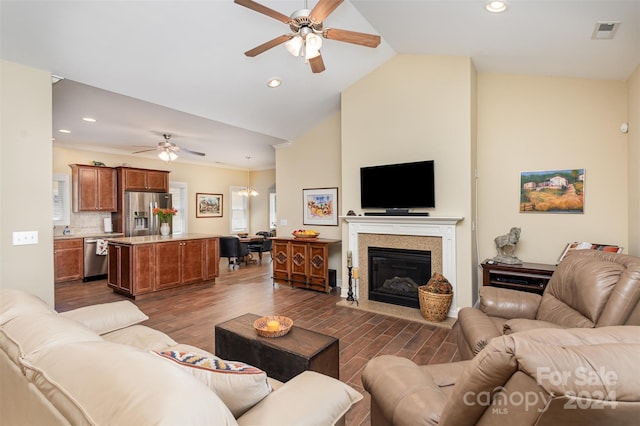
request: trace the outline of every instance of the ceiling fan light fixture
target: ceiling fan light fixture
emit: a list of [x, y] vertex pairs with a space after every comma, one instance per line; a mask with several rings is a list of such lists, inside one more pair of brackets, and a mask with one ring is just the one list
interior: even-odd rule
[[158, 157], [162, 160], [167, 162], [175, 160], [178, 158], [177, 154], [176, 154], [172, 151], [168, 149], [164, 149], [159, 152]]
[[305, 38], [305, 58], [306, 60], [314, 58], [320, 55], [319, 51], [322, 45], [322, 38], [316, 34], [310, 32]]
[[285, 47], [290, 54], [297, 57], [301, 55], [301, 53], [303, 45], [303, 41], [301, 36], [300, 35], [296, 35], [286, 42], [285, 43]]

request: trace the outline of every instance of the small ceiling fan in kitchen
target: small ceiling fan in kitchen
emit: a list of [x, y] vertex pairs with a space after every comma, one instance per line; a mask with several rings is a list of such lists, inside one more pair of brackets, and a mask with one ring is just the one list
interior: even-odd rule
[[323, 38], [374, 48], [380, 44], [381, 39], [379, 35], [368, 34], [346, 30], [329, 28], [323, 28], [323, 22], [344, 0], [319, 0], [312, 10], [307, 9], [305, 0], [305, 8], [294, 11], [289, 17], [252, 0], [234, 0], [235, 3], [280, 21], [288, 25], [292, 33], [281, 35], [245, 52], [247, 57], [254, 57], [266, 51], [283, 43], [291, 55], [304, 57], [305, 61], [309, 63], [313, 73], [320, 73], [326, 69], [320, 51]]
[[184, 152], [199, 156], [205, 156], [205, 153], [195, 151], [184, 148], [179, 147], [174, 142], [170, 142], [171, 134], [164, 133], [163, 136], [165, 140], [158, 143], [158, 146], [154, 148], [133, 152], [133, 154], [137, 154], [147, 152], [156, 151], [157, 149], [159, 158], [165, 161], [172, 161], [178, 158], [178, 152]]

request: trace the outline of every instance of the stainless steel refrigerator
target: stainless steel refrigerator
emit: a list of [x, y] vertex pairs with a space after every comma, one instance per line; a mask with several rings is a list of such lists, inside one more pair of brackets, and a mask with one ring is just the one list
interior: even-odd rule
[[[130, 192], [126, 192], [124, 214], [124, 232], [126, 237], [150, 235], [159, 235], [160, 222], [158, 217], [152, 213], [154, 208], [172, 208], [172, 195], [168, 193]], [[169, 220], [169, 224], [172, 233], [172, 224]]]

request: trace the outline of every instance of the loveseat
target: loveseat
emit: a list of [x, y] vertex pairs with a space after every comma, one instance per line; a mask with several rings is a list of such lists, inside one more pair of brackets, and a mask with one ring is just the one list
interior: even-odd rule
[[479, 309], [469, 307], [461, 308], [453, 330], [462, 360], [471, 359], [492, 339], [501, 335], [539, 328], [589, 328], [618, 325], [640, 325], [640, 257], [592, 250], [580, 250], [569, 253], [554, 272], [542, 295], [488, 286], [481, 287]]
[[420, 366], [405, 358], [387, 355], [376, 357], [369, 361], [362, 374], [363, 388], [371, 394], [371, 425], [438, 425], [442, 426], [489, 425], [502, 426], [551, 425], [610, 426], [637, 425], [640, 418], [640, 387], [638, 359], [640, 352], [640, 326], [613, 326], [590, 329], [541, 329], [500, 336], [491, 340], [473, 359], [446, 364]]
[[344, 414], [363, 396], [345, 384], [327, 376], [307, 370], [284, 384], [268, 378], [265, 372], [239, 362], [221, 360], [201, 349], [177, 343], [164, 333], [141, 324], [147, 317], [130, 300], [91, 306], [59, 314], [41, 299], [20, 290], [0, 288], [0, 425], [56, 425], [60, 424], [127, 425], [173, 424], [188, 425], [297, 425], [304, 424], [327, 425], [344, 422]]

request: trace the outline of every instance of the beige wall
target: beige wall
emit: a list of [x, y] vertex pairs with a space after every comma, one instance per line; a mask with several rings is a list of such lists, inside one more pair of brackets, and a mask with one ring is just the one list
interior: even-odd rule
[[[514, 75], [480, 74], [478, 80], [478, 112], [479, 232], [480, 255], [484, 258], [496, 256], [493, 238], [507, 232], [511, 226], [521, 226], [522, 232], [516, 254], [525, 262], [555, 263], [566, 243], [578, 240], [629, 247], [628, 232], [628, 181], [627, 136], [619, 131], [620, 122], [626, 121], [627, 111], [626, 86], [625, 82]], [[585, 168], [585, 199], [584, 214], [519, 213], [519, 176], [521, 171], [568, 169]]]
[[[342, 97], [342, 184], [343, 212], [351, 209], [361, 214], [359, 173], [360, 167], [365, 166], [425, 160], [435, 160], [436, 194], [436, 209], [429, 209], [432, 216], [460, 216], [464, 218], [457, 227], [457, 299], [460, 306], [471, 305], [474, 282], [472, 251], [472, 174], [475, 152], [475, 93], [475, 71], [469, 58], [460, 57], [398, 55], [344, 91]], [[389, 182], [389, 190], [395, 185], [412, 185], [419, 186], [421, 182]], [[347, 241], [346, 226], [343, 231], [343, 241]]]
[[[204, 233], [220, 235], [229, 234], [230, 230], [230, 186], [243, 186], [249, 184], [247, 171], [199, 165], [192, 163], [176, 161], [168, 163], [160, 160], [133, 156], [127, 156], [57, 147], [53, 151], [53, 172], [70, 174], [69, 163], [89, 164], [94, 160], [103, 162], [108, 166], [114, 167], [124, 164], [135, 167], [170, 171], [169, 177], [170, 181], [187, 183], [188, 193], [188, 233]], [[196, 193], [210, 193], [223, 194], [223, 218], [195, 218]], [[274, 185], [275, 175], [274, 170], [252, 173], [251, 182], [260, 194], [257, 198], [252, 198], [250, 207], [260, 211], [265, 210], [261, 203], [268, 203], [268, 187]], [[255, 232], [265, 229], [268, 223], [268, 206], [266, 219], [258, 215], [251, 217], [250, 231]]]
[[[53, 306], [54, 300], [53, 282], [52, 203], [51, 187], [52, 165], [51, 131], [52, 127], [52, 102], [51, 77], [49, 73], [2, 60], [0, 64], [0, 112], [1, 130], [0, 153], [0, 203], [2, 207], [0, 215], [0, 287], [20, 288], [33, 293]], [[38, 245], [12, 246], [12, 235], [13, 231], [38, 231]]]
[[628, 193], [629, 205], [629, 248], [628, 253], [636, 256], [640, 256], [640, 166], [640, 124], [640, 64], [628, 81], [627, 85], [628, 121], [629, 125], [628, 140], [627, 139], [628, 149], [629, 191]]
[[251, 173], [251, 186], [258, 192], [258, 196], [250, 198], [250, 232], [253, 233], [261, 231], [267, 231], [270, 229], [269, 216], [269, 192], [275, 192], [275, 169], [268, 169], [270, 170], [255, 171]]

